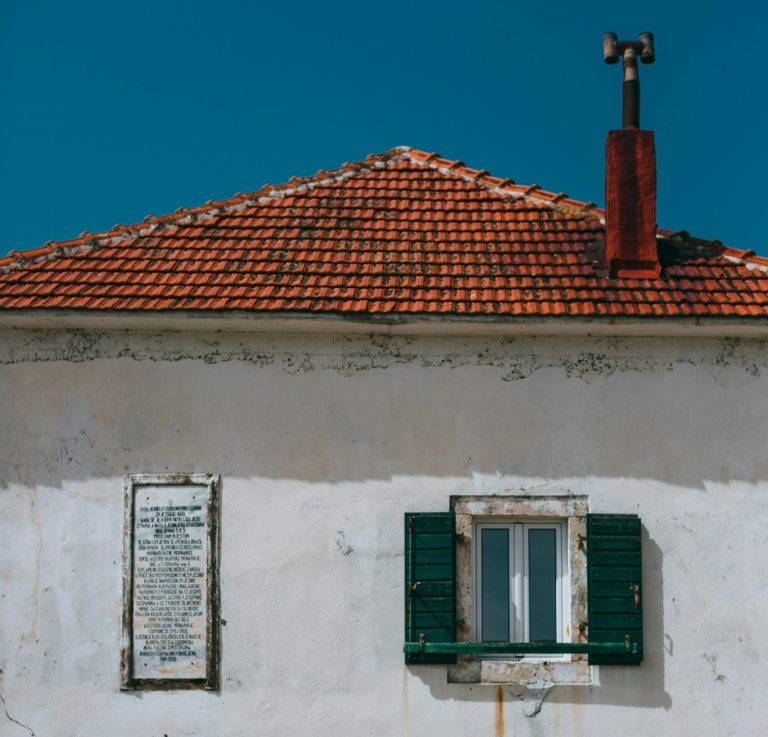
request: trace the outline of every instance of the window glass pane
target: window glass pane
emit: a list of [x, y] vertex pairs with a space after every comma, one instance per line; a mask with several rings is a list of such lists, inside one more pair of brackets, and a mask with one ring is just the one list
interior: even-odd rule
[[557, 642], [556, 589], [557, 584], [556, 535], [555, 529], [529, 529], [528, 533], [529, 613], [529, 632], [531, 641]]
[[482, 589], [482, 641], [509, 641], [509, 529], [482, 529], [481, 563]]

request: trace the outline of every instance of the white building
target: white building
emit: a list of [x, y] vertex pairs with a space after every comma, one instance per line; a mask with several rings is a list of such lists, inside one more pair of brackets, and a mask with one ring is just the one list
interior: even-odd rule
[[[102, 737], [416, 735], [763, 735], [768, 711], [760, 686], [767, 649], [761, 627], [768, 600], [768, 455], [765, 450], [768, 421], [768, 260], [655, 227], [652, 145], [646, 138], [635, 161], [609, 164], [608, 214], [583, 203], [405, 148], [280, 186], [0, 260], [0, 696], [0, 735], [11, 737]], [[145, 516], [172, 491], [191, 510], [192, 486], [216, 500], [194, 530], [182, 512], [190, 552], [182, 566], [205, 581], [195, 612], [177, 613], [178, 578], [141, 567], [165, 527]], [[168, 642], [151, 633], [176, 626], [193, 645], [161, 654]]]

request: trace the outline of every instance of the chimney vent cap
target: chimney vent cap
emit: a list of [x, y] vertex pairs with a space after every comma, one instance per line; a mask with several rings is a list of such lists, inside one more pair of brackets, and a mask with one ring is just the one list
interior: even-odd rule
[[649, 32], [644, 32], [638, 35], [639, 40], [642, 45], [642, 49], [640, 53], [641, 62], [648, 64], [655, 62], [655, 51], [653, 34]]
[[609, 32], [603, 35], [603, 50], [605, 63], [614, 64], [618, 63], [620, 57], [618, 49], [618, 38], [616, 33]]

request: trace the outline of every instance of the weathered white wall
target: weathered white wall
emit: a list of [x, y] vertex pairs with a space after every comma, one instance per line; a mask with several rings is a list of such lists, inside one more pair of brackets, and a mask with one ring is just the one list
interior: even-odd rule
[[[694, 339], [525, 339], [451, 340], [321, 337], [139, 335], [18, 331], [0, 334], [0, 710], [0, 736], [82, 737], [424, 735], [606, 735], [765, 735], [768, 712], [763, 679], [768, 648], [762, 626], [768, 606], [768, 347], [764, 343]], [[644, 540], [646, 661], [640, 668], [597, 668], [593, 687], [557, 687], [545, 693], [446, 683], [445, 667], [404, 667], [402, 653], [403, 511], [446, 510], [450, 494], [520, 492], [588, 494], [593, 512], [639, 512], [648, 534]], [[168, 471], [222, 474], [222, 613], [223, 619], [222, 692], [123, 693], [118, 690], [123, 473]]]

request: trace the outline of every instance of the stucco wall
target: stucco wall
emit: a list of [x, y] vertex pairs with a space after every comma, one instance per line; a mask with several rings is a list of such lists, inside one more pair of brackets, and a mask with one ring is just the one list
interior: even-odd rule
[[[762, 679], [768, 652], [761, 626], [768, 607], [768, 348], [761, 342], [693, 339], [435, 339], [68, 333], [15, 331], [0, 334], [0, 672], [0, 736], [102, 737], [419, 735], [763, 735], [768, 714]], [[594, 686], [557, 686], [549, 691], [447, 684], [445, 667], [405, 667], [402, 662], [403, 511], [446, 511], [450, 494], [523, 492], [588, 494], [593, 512], [638, 512], [644, 524], [645, 662], [640, 668], [595, 668]], [[122, 477], [127, 473], [169, 471], [222, 474], [222, 688], [220, 692], [126, 693], [119, 691]]]

